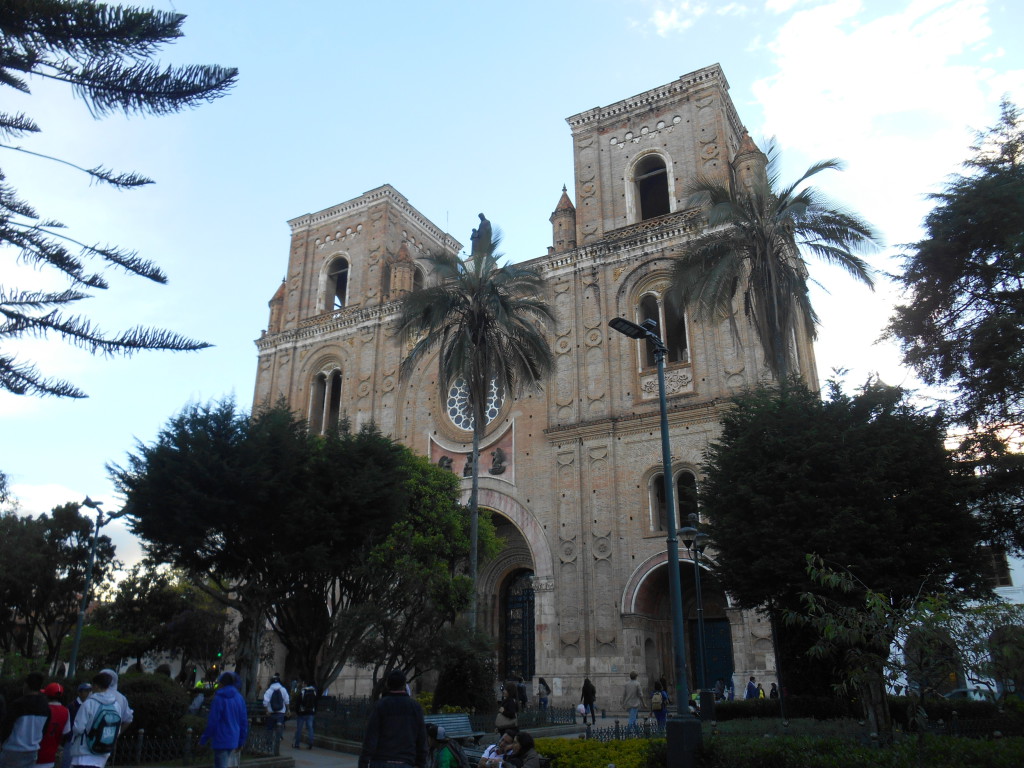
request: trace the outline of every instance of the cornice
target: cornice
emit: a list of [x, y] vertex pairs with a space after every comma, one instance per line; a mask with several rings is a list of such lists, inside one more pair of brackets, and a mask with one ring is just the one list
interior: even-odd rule
[[720, 65], [716, 63], [681, 77], [671, 83], [655, 88], [605, 107], [598, 107], [567, 118], [567, 122], [575, 135], [582, 128], [610, 120], [615, 120], [638, 111], [660, 108], [676, 102], [693, 91], [712, 85], [719, 85], [724, 91], [728, 91], [729, 86]]
[[369, 208], [384, 201], [389, 202], [417, 224], [441, 246], [451, 252], [459, 252], [462, 248], [462, 244], [438, 228], [412, 205], [405, 197], [389, 184], [385, 184], [352, 200], [312, 214], [307, 214], [287, 221], [294, 236], [297, 231], [306, 230], [357, 213], [365, 212]]
[[274, 334], [266, 333], [254, 342], [260, 352], [267, 351], [279, 345], [298, 342], [308, 339], [321, 337], [328, 333], [356, 327], [376, 320], [382, 327], [388, 318], [397, 313], [398, 301], [393, 301], [378, 306], [363, 308], [349, 308], [314, 316], [300, 321], [297, 328], [290, 329]]
[[[637, 413], [562, 426], [547, 427], [544, 432], [550, 443], [560, 443], [575, 440], [582, 441], [598, 437], [623, 436], [656, 430], [660, 427], [660, 413], [656, 406], [650, 413]], [[667, 415], [670, 428], [678, 426], [720, 422], [722, 414], [733, 407], [731, 402], [717, 399], [709, 402], [670, 406]]]

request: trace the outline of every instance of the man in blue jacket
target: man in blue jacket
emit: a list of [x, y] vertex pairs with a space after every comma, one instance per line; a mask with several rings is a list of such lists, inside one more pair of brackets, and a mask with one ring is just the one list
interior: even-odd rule
[[210, 743], [214, 753], [214, 768], [226, 768], [231, 752], [244, 746], [248, 733], [248, 719], [245, 701], [238, 686], [239, 680], [234, 672], [223, 672], [218, 680], [218, 688], [215, 693], [211, 704], [206, 727], [200, 738], [200, 744]]

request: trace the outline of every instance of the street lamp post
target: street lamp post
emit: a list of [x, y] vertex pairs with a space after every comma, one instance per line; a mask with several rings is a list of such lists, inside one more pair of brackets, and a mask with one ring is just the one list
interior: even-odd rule
[[87, 496], [81, 505], [97, 510], [97, 519], [95, 525], [87, 567], [85, 583], [80, 605], [69, 663], [67, 677], [72, 679], [76, 673], [77, 665], [77, 660], [91, 585], [93, 571], [97, 550], [99, 531], [103, 524], [103, 513], [100, 507], [102, 502], [92, 500]]
[[688, 516], [689, 525], [679, 531], [684, 545], [691, 554], [694, 565], [694, 575], [696, 598], [697, 624], [697, 649], [699, 676], [699, 688], [701, 692], [701, 702], [702, 712], [707, 712], [704, 694], [708, 687], [707, 672], [705, 630], [703, 611], [700, 558], [704, 551], [709, 537], [697, 529], [699, 519], [696, 514], [692, 513]]
[[659, 394], [661, 443], [667, 526], [667, 547], [673, 640], [673, 651], [676, 674], [676, 713], [668, 719], [666, 726], [668, 768], [693, 768], [696, 764], [696, 754], [702, 740], [701, 723], [689, 710], [689, 693], [687, 680], [685, 646], [675, 500], [667, 412], [665, 377], [665, 357], [668, 349], [656, 331], [657, 323], [649, 318], [639, 325], [619, 316], [608, 322], [612, 329], [633, 339], [646, 340], [652, 347], [657, 367]]

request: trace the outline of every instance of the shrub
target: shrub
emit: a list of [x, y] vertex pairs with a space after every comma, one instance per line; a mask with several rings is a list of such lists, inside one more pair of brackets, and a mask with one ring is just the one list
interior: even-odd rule
[[181, 721], [188, 709], [189, 697], [179, 684], [162, 675], [150, 674], [133, 674], [120, 677], [118, 690], [125, 695], [134, 711], [133, 729], [144, 728], [148, 736], [167, 737], [179, 734], [182, 729]]
[[[552, 759], [552, 768], [591, 768], [613, 764], [618, 768], [646, 768], [650, 765], [664, 765], [664, 740], [653, 740], [637, 739], [605, 742], [556, 738], [541, 738], [536, 740], [536, 749], [538, 753]], [[661, 763], [651, 762], [652, 751], [661, 757]], [[660, 750], [654, 746], [660, 743]]]
[[892, 747], [884, 748], [862, 746], [843, 739], [828, 739], [809, 737], [788, 737], [754, 738], [736, 736], [706, 740], [698, 762], [700, 768], [811, 768], [915, 768], [920, 764], [933, 768], [1016, 768], [1024, 762], [1024, 739], [1015, 738], [989, 742], [977, 740], [927, 736], [920, 756], [916, 739], [907, 739]]

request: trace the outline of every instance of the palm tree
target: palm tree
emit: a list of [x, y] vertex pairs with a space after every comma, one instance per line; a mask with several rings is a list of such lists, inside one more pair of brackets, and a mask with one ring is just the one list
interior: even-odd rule
[[744, 313], [753, 325], [770, 371], [783, 386], [790, 376], [789, 344], [800, 324], [815, 338], [818, 319], [808, 297], [806, 264], [800, 253], [805, 251], [830, 264], [838, 265], [873, 290], [872, 269], [853, 252], [876, 249], [880, 243], [873, 227], [858, 216], [837, 206], [813, 186], [806, 186], [809, 179], [826, 170], [842, 170], [843, 164], [835, 158], [814, 163], [793, 183], [783, 187], [778, 180], [779, 152], [773, 139], [763, 153], [746, 137], [741, 153], [754, 159], [755, 170], [742, 171], [731, 185], [714, 177], [698, 176], [690, 187], [690, 205], [707, 204], [708, 231], [688, 244], [673, 266], [672, 295], [694, 310], [696, 316], [704, 321], [732, 315], [732, 301], [738, 290], [742, 295]]
[[401, 376], [408, 379], [419, 363], [435, 351], [439, 351], [439, 390], [442, 402], [450, 385], [461, 378], [466, 384], [468, 409], [473, 418], [472, 435], [470, 514], [470, 576], [473, 586], [470, 610], [471, 628], [476, 628], [476, 601], [479, 468], [479, 447], [487, 427], [487, 401], [494, 388], [511, 396], [539, 386], [542, 379], [550, 370], [554, 360], [544, 328], [554, 318], [544, 297], [545, 287], [542, 276], [535, 269], [508, 264], [499, 267], [500, 231], [492, 236], [490, 222], [480, 213], [481, 227], [474, 231], [472, 253], [465, 261], [447, 252], [423, 258], [432, 271], [434, 283], [406, 294], [401, 301], [399, 324], [403, 337], [418, 339], [401, 365]]

